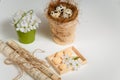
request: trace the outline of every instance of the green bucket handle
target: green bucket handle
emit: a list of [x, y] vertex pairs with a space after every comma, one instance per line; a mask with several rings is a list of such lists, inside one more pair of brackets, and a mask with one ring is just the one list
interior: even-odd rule
[[29, 10], [28, 12], [23, 14], [21, 18], [16, 22], [15, 26], [17, 26], [17, 25], [27, 14], [31, 14], [32, 15], [33, 14], [33, 10]]

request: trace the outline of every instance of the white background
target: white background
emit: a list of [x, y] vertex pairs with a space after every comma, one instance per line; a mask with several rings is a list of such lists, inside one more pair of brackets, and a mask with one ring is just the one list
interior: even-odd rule
[[[120, 0], [76, 0], [78, 4], [78, 6], [80, 10], [79, 19], [79, 23], [77, 27], [76, 34], [76, 39], [74, 43], [70, 45], [64, 46], [58, 45], [53, 42], [51, 38], [50, 31], [48, 23], [44, 14], [44, 11], [50, 0], [1, 0], [0, 5], [0, 39], [6, 41], [10, 39], [17, 41], [19, 44], [28, 50], [32, 52], [34, 49], [38, 48], [42, 49], [46, 51], [46, 53], [42, 53], [36, 54], [37, 57], [43, 59], [47, 56], [65, 48], [72, 46], [74, 46], [87, 58], [88, 62], [85, 66], [81, 67], [78, 71], [72, 72], [67, 73], [61, 76], [63, 80], [120, 80]], [[11, 18], [14, 13], [19, 10], [31, 10], [29, 9], [34, 9], [34, 10], [40, 18], [41, 18], [42, 22], [36, 36], [36, 39], [34, 43], [26, 45], [18, 42], [17, 35], [15, 31], [13, 26], [11, 26]], [[18, 73], [18, 71], [15, 66], [10, 65], [10, 66], [4, 64], [3, 62], [5, 58], [1, 53], [0, 55], [0, 80], [12, 80]], [[22, 77], [22, 79], [20, 80], [34, 80], [26, 74]]]

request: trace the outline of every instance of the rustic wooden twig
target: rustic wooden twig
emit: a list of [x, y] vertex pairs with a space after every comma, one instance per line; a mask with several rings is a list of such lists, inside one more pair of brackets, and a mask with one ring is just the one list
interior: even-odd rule
[[[47, 76], [43, 73], [36, 67], [33, 67], [35, 66], [31, 64], [31, 63], [21, 56], [15, 51], [10, 47], [1, 41], [0, 42], [0, 51], [4, 53], [7, 58], [8, 59], [12, 62], [17, 65], [23, 70], [26, 72], [36, 80], [53, 80]], [[18, 79], [13, 79], [16, 80]]]
[[47, 67], [45, 65], [41, 60], [39, 60], [32, 55], [31, 54], [30, 52], [19, 46], [16, 42], [12, 41], [8, 41], [6, 45], [4, 42], [0, 41], [0, 51], [2, 51], [6, 56], [11, 61], [15, 64], [19, 66], [19, 67], [30, 75], [36, 80], [60, 80], [62, 79], [51, 70]]
[[25, 56], [23, 57], [33, 65], [39, 66], [38, 69], [49, 77], [54, 80], [61, 80], [60, 77], [59, 77], [51, 70], [44, 65], [44, 63], [40, 62], [38, 59], [31, 55], [30, 56], [30, 52], [19, 46], [16, 42], [12, 41], [8, 41], [7, 44], [8, 45], [16, 51], [17, 51], [18, 54], [22, 56]]

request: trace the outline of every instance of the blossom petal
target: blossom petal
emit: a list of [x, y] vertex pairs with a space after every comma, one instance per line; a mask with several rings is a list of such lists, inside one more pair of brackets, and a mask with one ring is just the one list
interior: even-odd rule
[[24, 28], [20, 28], [20, 31], [23, 32], [24, 32]]

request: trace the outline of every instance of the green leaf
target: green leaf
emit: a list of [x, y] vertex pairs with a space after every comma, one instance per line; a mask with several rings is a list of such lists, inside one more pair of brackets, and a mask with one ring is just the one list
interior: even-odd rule
[[80, 58], [77, 56], [72, 59], [74, 60], [78, 60]]

